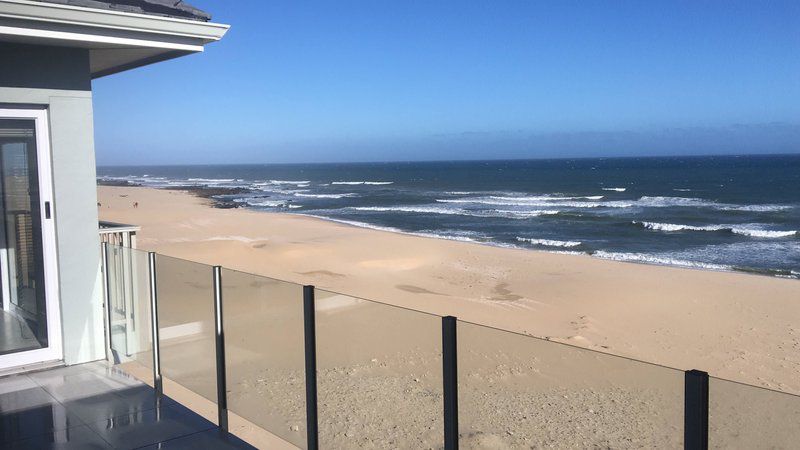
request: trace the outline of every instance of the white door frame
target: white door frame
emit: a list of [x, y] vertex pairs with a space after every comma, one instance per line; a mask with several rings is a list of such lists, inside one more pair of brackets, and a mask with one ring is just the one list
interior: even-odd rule
[[[44, 348], [15, 353], [0, 355], [0, 369], [22, 366], [42, 362], [63, 360], [63, 344], [56, 245], [54, 197], [52, 183], [52, 172], [48, 113], [46, 109], [0, 109], [0, 119], [33, 119], [35, 123], [35, 130], [38, 173], [41, 231], [44, 270], [48, 342], [48, 347]], [[46, 201], [50, 203], [50, 218], [45, 218]]]

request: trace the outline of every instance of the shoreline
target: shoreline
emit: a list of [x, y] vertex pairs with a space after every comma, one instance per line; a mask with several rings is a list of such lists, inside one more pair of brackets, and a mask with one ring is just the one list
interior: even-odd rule
[[431, 233], [422, 233], [407, 231], [392, 227], [385, 227], [362, 222], [339, 219], [311, 214], [288, 212], [261, 211], [243, 206], [241, 208], [249, 209], [260, 213], [290, 215], [312, 218], [357, 228], [404, 235], [430, 239], [436, 239], [488, 246], [497, 248], [537, 252], [547, 254], [557, 254], [589, 257], [596, 259], [621, 263], [702, 271], [728, 273], [779, 278], [786, 279], [800, 280], [800, 272], [788, 271], [777, 269], [764, 269], [734, 266], [719, 265], [689, 261], [681, 261], [686, 264], [674, 264], [632, 259], [616, 259], [608, 257], [596, 256], [597, 251], [593, 252], [570, 250], [551, 250], [532, 248], [494, 242], [485, 242], [469, 238], [462, 238], [444, 235], [435, 235]]
[[226, 209], [213, 208], [210, 201], [184, 192], [140, 187], [103, 187], [99, 188], [101, 219], [143, 226], [138, 238], [140, 247], [168, 255], [301, 284], [312, 284], [323, 289], [439, 315], [452, 315], [469, 322], [655, 364], [684, 369], [700, 368], [716, 376], [788, 392], [800, 393], [800, 382], [791, 375], [800, 369], [800, 357], [792, 349], [800, 344], [800, 304], [800, 283], [794, 280], [735, 272], [719, 272], [642, 264], [627, 264], [593, 257], [507, 248], [368, 229], [299, 214], [265, 213], [244, 208]]
[[[512, 244], [488, 241], [482, 241], [471, 238], [406, 231], [395, 227], [376, 225], [365, 222], [355, 221], [291, 211], [266, 211], [250, 208], [246, 204], [234, 202], [220, 197], [254, 191], [244, 188], [220, 187], [212, 187], [201, 185], [177, 185], [173, 187], [150, 187], [130, 181], [120, 182], [101, 181], [97, 186], [130, 187], [186, 192], [195, 197], [209, 201], [212, 207], [222, 209], [244, 209], [259, 213], [293, 215], [313, 218], [325, 221], [359, 228], [418, 237], [469, 243], [507, 249], [512, 249], [554, 254], [586, 256], [596, 259], [625, 263], [705, 271], [754, 275], [775, 278], [800, 280], [800, 271], [766, 268], [761, 268], [697, 262], [688, 260], [673, 260], [673, 262], [658, 262], [664, 259], [640, 253], [623, 253], [600, 250], [590, 251], [529, 248]], [[610, 256], [620, 254], [628, 256], [618, 257]], [[598, 253], [610, 255], [608, 257], [600, 255]], [[631, 256], [642, 256], [637, 258]]]

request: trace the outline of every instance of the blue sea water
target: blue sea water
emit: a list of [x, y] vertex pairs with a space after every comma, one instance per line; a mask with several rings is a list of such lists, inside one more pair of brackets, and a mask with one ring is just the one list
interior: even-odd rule
[[123, 181], [155, 187], [196, 186], [244, 188], [248, 191], [221, 196], [246, 207], [267, 212], [287, 212], [316, 216], [365, 227], [502, 246], [549, 251], [584, 253], [600, 258], [718, 270], [742, 270], [800, 279], [800, 155], [780, 156], [736, 156], [569, 159], [496, 161], [367, 163], [330, 164], [98, 167], [99, 181]]

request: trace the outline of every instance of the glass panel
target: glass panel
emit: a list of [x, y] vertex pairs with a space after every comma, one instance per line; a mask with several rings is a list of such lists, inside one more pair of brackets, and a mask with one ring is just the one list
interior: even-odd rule
[[0, 209], [3, 217], [0, 221], [0, 285], [2, 289], [2, 307], [0, 311], [0, 355], [48, 347], [46, 307], [37, 154], [34, 120], [22, 120], [0, 119]]
[[440, 448], [443, 444], [441, 334], [441, 317], [317, 289], [316, 304], [318, 375], [318, 406], [321, 448]]
[[[216, 403], [217, 399], [216, 388], [215, 323], [213, 289], [213, 274], [211, 266], [166, 256], [158, 255], [156, 263], [160, 360], [162, 376], [175, 382]], [[165, 393], [170, 394], [165, 385]]]
[[710, 377], [709, 384], [709, 448], [797, 448], [800, 437], [800, 430], [797, 426], [800, 421], [800, 397], [789, 394]]
[[300, 448], [306, 448], [304, 346], [302, 286], [296, 284], [225, 269], [222, 272], [223, 300], [224, 304], [223, 321], [225, 335], [228, 401], [229, 410]]
[[135, 361], [152, 369], [152, 335], [149, 287], [148, 256], [147, 252], [130, 248], [108, 245], [109, 265], [109, 304], [111, 316], [110, 334], [111, 338], [111, 347], [115, 363], [123, 363]]
[[458, 322], [459, 415], [460, 448], [677, 448], [683, 445], [683, 418], [684, 372], [464, 322]]

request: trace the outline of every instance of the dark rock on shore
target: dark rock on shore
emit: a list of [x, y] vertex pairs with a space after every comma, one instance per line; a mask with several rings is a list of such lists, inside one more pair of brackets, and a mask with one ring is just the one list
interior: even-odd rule
[[[239, 187], [213, 187], [193, 185], [176, 185], [165, 187], [156, 187], [159, 189], [185, 191], [198, 197], [208, 199], [213, 202], [213, 207], [223, 209], [230, 209], [245, 206], [244, 204], [232, 201], [233, 196], [254, 192], [253, 190]], [[139, 187], [144, 186], [140, 183], [121, 180], [103, 180], [101, 179], [97, 181], [97, 185], [123, 187]]]

